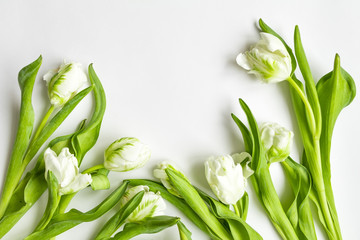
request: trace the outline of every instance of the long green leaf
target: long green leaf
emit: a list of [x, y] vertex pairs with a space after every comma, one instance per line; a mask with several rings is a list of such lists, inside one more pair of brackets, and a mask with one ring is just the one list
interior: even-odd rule
[[228, 224], [234, 240], [261, 240], [262, 238], [258, 233], [241, 218], [233, 212], [225, 205], [199, 190], [198, 191], [202, 198], [210, 207], [213, 214], [219, 219], [225, 220]]
[[301, 40], [300, 33], [298, 26], [295, 27], [294, 38], [295, 54], [297, 59], [300, 70], [305, 81], [305, 87], [308, 99], [312, 109], [314, 115], [316, 126], [315, 138], [319, 138], [321, 133], [322, 119], [320, 105], [316, 89], [315, 84], [305, 53]]
[[232, 239], [231, 235], [214, 215], [210, 211], [208, 207], [199, 194], [195, 188], [190, 184], [188, 179], [185, 178], [180, 174], [172, 169], [168, 168], [165, 171], [168, 176], [171, 183], [176, 189], [180, 194], [185, 201], [197, 214], [218, 237], [223, 240]]
[[130, 200], [115, 214], [107, 221], [103, 227], [99, 232], [95, 238], [95, 240], [107, 239], [111, 237], [116, 230], [121, 227], [121, 226], [125, 221], [130, 214], [138, 207], [142, 200], [145, 192], [141, 191], [138, 193]]
[[180, 219], [176, 217], [164, 216], [157, 216], [150, 218], [145, 220], [145, 221], [137, 223], [127, 223], [124, 227], [123, 231], [122, 231], [117, 234], [112, 238], [110, 239], [117, 240], [127, 240], [132, 238], [141, 234], [151, 234], [159, 232], [163, 230], [176, 224]]
[[297, 163], [290, 158], [281, 163], [286, 173], [288, 179], [295, 195], [295, 199], [287, 212], [288, 217], [296, 230], [297, 228], [299, 236], [302, 236], [301, 239], [313, 240], [317, 239], [313, 220], [310, 205], [310, 197], [311, 187], [312, 183], [310, 174], [306, 168], [300, 164]]
[[20, 180], [22, 174], [18, 174], [19, 169], [21, 169], [22, 161], [29, 143], [30, 141], [31, 134], [33, 130], [34, 116], [34, 111], [32, 105], [32, 94], [33, 90], [34, 82], [36, 78], [37, 74], [42, 62], [42, 58], [41, 55], [38, 59], [33, 62], [22, 69], [19, 73], [18, 77], [18, 81], [21, 91], [21, 100], [20, 115], [17, 132], [7, 172], [2, 194], [1, 193], [0, 208], [0, 219], [2, 219], [16, 186]]
[[322, 113], [327, 118], [323, 118], [322, 124], [323, 126], [320, 141], [323, 174], [327, 198], [332, 211], [333, 217], [338, 235], [340, 232], [340, 228], [336, 211], [334, 198], [331, 185], [330, 153], [332, 135], [336, 120], [343, 108], [344, 108], [350, 104], [356, 95], [356, 87], [353, 79], [340, 65], [340, 56], [336, 54], [334, 64], [334, 70], [321, 78], [317, 85], [317, 90], [320, 102]]
[[180, 240], [192, 240], [191, 236], [192, 234], [181, 221], [178, 221], [177, 224], [179, 232], [180, 238]]
[[72, 139], [72, 142], [76, 157], [80, 163], [85, 155], [95, 144], [98, 138], [103, 117], [105, 112], [106, 106], [106, 98], [104, 90], [100, 81], [93, 68], [93, 64], [90, 64], [88, 69], [90, 81], [94, 87], [93, 92], [95, 103], [94, 112], [91, 119], [87, 125], [86, 130], [79, 133]]
[[75, 209], [73, 209], [66, 213], [56, 215], [47, 226], [45, 229], [36, 232], [28, 236], [25, 240], [46, 240], [56, 236], [84, 222], [89, 222], [94, 220], [98, 218], [104, 214], [112, 208], [118, 202], [125, 192], [128, 184], [128, 182], [125, 182], [115, 190], [103, 201], [96, 207], [89, 211], [84, 213]]

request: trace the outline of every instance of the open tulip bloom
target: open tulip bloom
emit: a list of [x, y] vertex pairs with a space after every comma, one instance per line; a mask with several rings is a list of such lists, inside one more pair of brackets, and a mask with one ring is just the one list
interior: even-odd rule
[[[275, 32], [260, 19], [259, 24], [262, 31], [260, 41], [249, 51], [237, 57], [237, 63], [242, 67], [262, 80], [269, 83], [278, 82], [285, 80], [289, 83], [292, 102], [303, 143], [304, 149], [301, 165], [286, 157], [289, 152], [289, 145], [292, 134], [275, 127], [264, 126], [259, 132], [256, 122], [249, 109], [241, 99], [240, 103], [249, 120], [250, 130], [237, 118], [233, 115], [234, 120], [238, 125], [242, 133], [248, 149], [253, 155], [252, 167], [255, 171], [253, 181], [258, 195], [280, 235], [285, 239], [316, 239], [311, 213], [308, 201], [313, 201], [317, 207], [320, 221], [329, 239], [334, 240], [342, 239], [331, 183], [330, 156], [331, 138], [336, 119], [343, 108], [350, 104], [355, 96], [356, 91], [353, 79], [345, 70], [340, 67], [340, 57], [336, 54], [333, 71], [323, 76], [316, 84], [313, 78], [301, 41], [299, 27], [295, 26], [294, 39], [295, 56], [292, 50], [279, 35]], [[285, 214], [276, 194], [273, 190], [272, 182], [265, 165], [266, 160], [270, 163], [275, 162], [281, 162], [297, 197], [294, 203]], [[304, 81], [298, 80], [294, 72], [298, 65]], [[266, 199], [263, 191], [267, 192]], [[304, 220], [304, 215], [308, 216]], [[271, 196], [271, 200], [267, 197]]]

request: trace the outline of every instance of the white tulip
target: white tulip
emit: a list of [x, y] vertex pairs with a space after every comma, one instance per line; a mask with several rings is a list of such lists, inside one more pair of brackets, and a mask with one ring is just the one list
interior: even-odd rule
[[261, 141], [266, 153], [267, 160], [269, 163], [278, 162], [284, 161], [289, 155], [293, 137], [293, 133], [285, 128], [276, 123], [264, 123], [260, 128]]
[[[235, 204], [242, 197], [245, 192], [246, 182], [246, 178], [250, 176], [253, 172], [247, 163], [251, 160], [251, 155], [244, 153], [241, 154], [235, 154], [234, 157], [238, 163], [235, 164], [234, 160], [232, 156], [228, 155], [217, 157], [210, 157], [205, 163], [205, 172], [206, 178], [214, 194], [218, 197], [220, 201], [226, 204]], [[243, 168], [241, 163], [245, 166]]]
[[156, 193], [149, 191], [149, 186], [140, 185], [128, 189], [120, 200], [121, 207], [123, 206], [137, 194], [141, 191], [145, 191], [144, 195], [140, 203], [132, 213], [128, 216], [127, 221], [130, 222], [138, 222], [146, 219], [147, 218], [155, 216], [162, 215], [164, 210], [167, 208], [164, 201], [160, 195], [160, 193]]
[[248, 73], [255, 74], [259, 78], [268, 83], [279, 82], [285, 80], [290, 77], [292, 69], [291, 58], [286, 48], [279, 38], [271, 34], [262, 32], [260, 34], [261, 38], [255, 46], [251, 50], [244, 53], [239, 54], [236, 59], [237, 64], [250, 72]]
[[69, 152], [69, 148], [63, 148], [58, 156], [49, 148], [44, 152], [45, 170], [45, 176], [47, 179], [48, 171], [51, 171], [57, 179], [59, 186], [59, 194], [64, 195], [72, 193], [77, 192], [91, 184], [92, 179], [90, 174], [83, 174], [79, 173], [78, 162], [75, 156]]
[[125, 137], [127, 138], [122, 138], [112, 143], [105, 151], [105, 155], [104, 166], [109, 170], [121, 172], [127, 171], [144, 166], [146, 162], [150, 159], [151, 155], [151, 149], [146, 145], [141, 142], [136, 138]]
[[56, 70], [51, 70], [45, 74], [43, 78], [47, 83], [48, 88], [48, 92], [51, 104], [56, 107], [60, 107], [62, 106], [75, 95], [79, 92], [82, 87], [87, 83], [87, 77], [85, 73], [82, 69], [80, 63], [64, 63]]

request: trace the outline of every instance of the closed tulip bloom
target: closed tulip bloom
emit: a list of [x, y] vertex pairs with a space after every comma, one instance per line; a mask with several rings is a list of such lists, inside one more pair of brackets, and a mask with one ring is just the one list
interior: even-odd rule
[[127, 138], [122, 138], [112, 143], [105, 151], [105, 155], [104, 166], [109, 170], [114, 171], [123, 172], [135, 169], [144, 166], [146, 162], [150, 159], [151, 155], [151, 149], [146, 145], [141, 142], [136, 138], [126, 137]]
[[241, 53], [237, 56], [236, 60], [237, 64], [246, 70], [251, 74], [255, 74], [257, 77], [267, 83], [272, 83], [279, 82], [285, 80], [290, 77], [292, 70], [291, 58], [286, 48], [282, 42], [275, 36], [271, 34], [262, 32], [260, 34], [261, 38], [255, 46], [245, 53]]
[[129, 222], [139, 222], [151, 217], [155, 216], [162, 215], [164, 210], [167, 208], [164, 201], [160, 195], [160, 193], [156, 193], [149, 191], [149, 186], [140, 185], [131, 188], [126, 191], [124, 195], [120, 200], [120, 205], [123, 206], [138, 193], [141, 191], [145, 192], [143, 197], [140, 203], [132, 213], [128, 217], [126, 221]]
[[293, 133], [285, 128], [276, 123], [264, 123], [260, 128], [261, 141], [263, 146], [265, 150], [267, 161], [270, 163], [277, 162], [281, 162], [285, 160], [289, 156], [290, 152], [291, 144], [292, 146]]
[[79, 91], [87, 82], [87, 77], [85, 73], [82, 69], [80, 63], [64, 63], [56, 70], [52, 70], [45, 74], [43, 78], [47, 83], [48, 89], [48, 93], [50, 100], [51, 104], [55, 107], [61, 107], [75, 95], [79, 92]]
[[78, 162], [75, 156], [69, 152], [69, 148], [63, 148], [58, 156], [49, 148], [44, 152], [45, 170], [45, 176], [47, 179], [48, 171], [51, 171], [57, 179], [59, 186], [59, 194], [64, 195], [77, 192], [91, 184], [92, 179], [90, 174], [83, 174], [79, 173]]
[[186, 179], [186, 178], [183, 173], [182, 173], [174, 167], [169, 163], [165, 161], [162, 161], [158, 166], [158, 168], [154, 169], [153, 173], [154, 177], [159, 179], [166, 189], [172, 194], [178, 197], [182, 197], [181, 196], [178, 192], [172, 185], [170, 182], [169, 178], [165, 170], [168, 168], [169, 168], [177, 172]]
[[244, 171], [241, 162], [246, 159], [250, 160], [252, 158], [248, 155], [241, 154], [243, 155], [234, 155], [239, 162], [235, 164], [234, 160], [231, 155], [226, 155], [218, 157], [210, 157], [205, 163], [205, 175], [208, 182], [214, 194], [218, 197], [220, 201], [226, 204], [235, 204], [243, 195], [245, 193], [246, 179], [248, 177], [253, 173], [246, 162], [244, 165]]

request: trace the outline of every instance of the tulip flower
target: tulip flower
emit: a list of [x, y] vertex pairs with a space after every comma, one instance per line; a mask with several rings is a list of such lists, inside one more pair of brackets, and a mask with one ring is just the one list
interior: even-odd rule
[[55, 107], [61, 107], [70, 99], [86, 84], [87, 80], [87, 76], [81, 68], [81, 64], [77, 63], [63, 63], [58, 70], [51, 70], [42, 77], [47, 83], [48, 89], [48, 93], [50, 100], [51, 104]]
[[255, 46], [250, 50], [244, 53], [239, 54], [236, 59], [237, 64], [243, 68], [249, 71], [249, 73], [254, 74], [260, 79], [267, 83], [273, 83], [283, 81], [290, 77], [292, 70], [291, 58], [286, 48], [279, 38], [273, 35], [265, 32], [260, 33], [261, 38]]
[[289, 156], [290, 152], [291, 144], [292, 146], [293, 133], [285, 128], [276, 123], [268, 123], [263, 124], [260, 128], [261, 142], [264, 148], [266, 157], [269, 164], [270, 163], [277, 162], [281, 162], [285, 160]]
[[58, 156], [49, 148], [44, 152], [45, 170], [45, 176], [47, 179], [48, 171], [51, 171], [57, 179], [59, 186], [59, 194], [64, 195], [73, 193], [77, 192], [91, 184], [92, 179], [90, 174], [83, 174], [79, 173], [78, 162], [75, 156], [69, 152], [69, 148], [63, 148]]
[[144, 166], [146, 162], [150, 159], [151, 155], [151, 149], [146, 145], [141, 142], [136, 138], [125, 137], [127, 138], [122, 138], [112, 143], [105, 151], [105, 155], [104, 166], [109, 170], [114, 171], [123, 172], [135, 169]]
[[218, 157], [210, 157], [205, 163], [205, 172], [206, 178], [214, 194], [218, 197], [220, 201], [224, 203], [233, 205], [244, 195], [245, 191], [246, 182], [246, 178], [250, 176], [254, 172], [249, 168], [248, 163], [244, 163], [244, 170], [240, 163], [246, 159], [251, 159], [246, 154], [238, 154], [234, 157], [239, 160], [239, 163], [235, 164], [234, 159], [229, 155], [222, 156]]
[[165, 203], [160, 194], [161, 193], [156, 193], [149, 191], [149, 186], [140, 185], [139, 186], [133, 187], [127, 190], [123, 196], [120, 200], [120, 205], [123, 206], [139, 192], [144, 191], [144, 195], [140, 203], [136, 208], [127, 218], [127, 222], [139, 222], [151, 217], [156, 216], [162, 215], [162, 211], [164, 211], [166, 207]]

